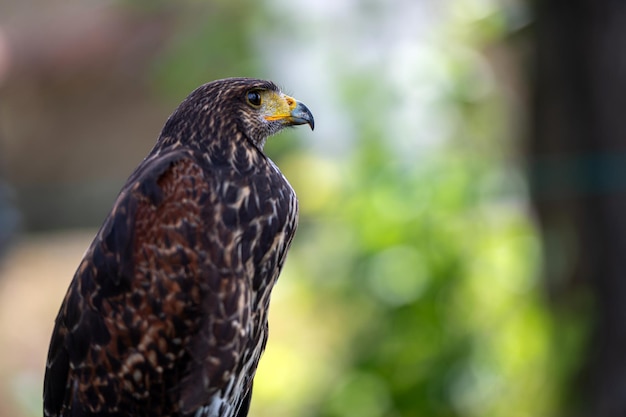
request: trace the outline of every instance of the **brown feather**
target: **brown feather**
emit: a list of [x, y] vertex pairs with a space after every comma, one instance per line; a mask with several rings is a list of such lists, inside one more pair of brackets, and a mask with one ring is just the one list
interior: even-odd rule
[[44, 388], [44, 415], [49, 416], [196, 416], [245, 417], [249, 405], [253, 378], [267, 339], [267, 315], [270, 293], [281, 269], [297, 225], [297, 200], [290, 185], [261, 149], [266, 137], [262, 122], [242, 98], [250, 88], [278, 89], [270, 82], [247, 79], [230, 79], [207, 84], [192, 93], [169, 119], [154, 149], [129, 178], [74, 276], [57, 317], [49, 351]]

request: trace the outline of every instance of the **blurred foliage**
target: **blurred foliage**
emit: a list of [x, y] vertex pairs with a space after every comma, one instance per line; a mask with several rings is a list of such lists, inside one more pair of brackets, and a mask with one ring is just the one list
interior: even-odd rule
[[493, 195], [480, 189], [488, 188], [493, 171], [468, 155], [447, 156], [411, 170], [394, 168], [378, 149], [379, 164], [372, 161], [371, 149], [363, 146], [352, 164], [345, 167], [351, 171], [366, 169], [369, 175], [356, 175], [329, 200], [334, 203], [305, 221], [291, 260], [299, 267], [297, 275], [315, 282], [313, 286], [329, 307], [339, 306], [342, 336], [348, 341], [341, 376], [328, 392], [328, 401], [320, 405], [320, 416], [392, 415], [413, 416], [510, 415], [511, 408], [521, 415], [536, 415], [545, 410], [549, 389], [545, 386], [549, 349], [549, 322], [537, 298], [535, 277], [539, 251], [537, 239], [524, 214], [504, 206], [494, 205]]
[[[168, 3], [161, 5], [163, 9], [168, 10], [176, 15], [176, 27], [175, 34], [170, 40], [159, 60], [154, 65], [153, 77], [156, 88], [178, 99], [181, 92], [185, 94], [200, 85], [214, 79], [236, 76], [251, 76], [258, 73], [261, 60], [255, 50], [250, 38], [256, 21], [264, 13], [261, 3], [249, 0], [206, 2], [184, 1], [174, 6]], [[143, 4], [132, 2], [135, 6]], [[152, 4], [145, 7], [154, 7]]]
[[474, 21], [454, 22], [447, 42], [458, 47], [443, 54], [432, 52], [437, 68], [444, 71], [445, 85], [439, 89], [436, 110], [451, 120], [443, 146], [421, 154], [419, 148], [398, 153], [399, 142], [408, 140], [391, 134], [382, 108], [394, 108], [389, 86], [377, 73], [345, 74], [342, 93], [356, 123], [356, 143], [348, 157], [332, 158], [293, 152], [279, 163], [299, 194], [303, 211], [300, 230], [289, 260], [289, 270], [282, 280], [298, 280], [318, 297], [319, 309], [331, 309], [333, 320], [326, 320], [345, 342], [332, 359], [334, 378], [324, 381], [315, 403], [300, 411], [300, 415], [337, 417], [366, 416], [520, 416], [549, 414], [557, 397], [551, 319], [542, 302], [539, 282], [540, 242], [526, 211], [524, 182], [519, 171], [506, 159], [512, 142], [499, 140], [506, 127], [505, 109], [478, 49], [486, 38], [492, 41], [502, 15], [497, 14]]

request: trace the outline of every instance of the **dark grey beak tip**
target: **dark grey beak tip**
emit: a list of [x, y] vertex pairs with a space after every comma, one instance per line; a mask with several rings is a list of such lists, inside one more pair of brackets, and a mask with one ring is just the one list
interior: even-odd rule
[[300, 102], [299, 101], [296, 107], [291, 114], [293, 122], [297, 124], [308, 124], [313, 132], [315, 124], [314, 118], [311, 112], [306, 105]]

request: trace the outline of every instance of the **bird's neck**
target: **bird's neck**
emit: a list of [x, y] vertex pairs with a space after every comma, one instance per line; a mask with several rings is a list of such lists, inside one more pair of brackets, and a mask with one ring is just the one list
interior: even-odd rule
[[231, 168], [240, 172], [247, 172], [265, 164], [266, 157], [260, 149], [239, 132], [235, 131], [231, 131], [227, 138], [217, 135], [205, 137], [198, 133], [189, 134], [185, 136], [174, 137], [161, 135], [151, 153], [163, 154], [180, 149], [187, 149], [192, 151], [197, 157], [201, 159], [209, 165], [214, 167]]

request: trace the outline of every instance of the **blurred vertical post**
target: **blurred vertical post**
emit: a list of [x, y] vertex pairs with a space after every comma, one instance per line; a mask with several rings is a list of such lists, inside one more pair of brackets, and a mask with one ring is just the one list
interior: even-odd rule
[[589, 319], [591, 325], [581, 372], [571, 378], [574, 382], [565, 402], [572, 410], [563, 410], [569, 415], [575, 414], [599, 417], [626, 416], [626, 214], [626, 2], [607, 0], [545, 0], [533, 2], [535, 13], [533, 84], [532, 128], [528, 143], [529, 174], [534, 204], [543, 236], [545, 252], [545, 272], [550, 294], [556, 306], [567, 306], [571, 312], [581, 308], [589, 308], [579, 318]]

